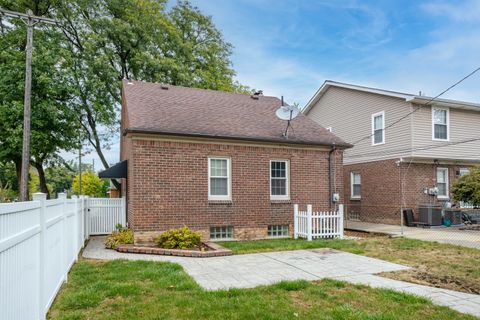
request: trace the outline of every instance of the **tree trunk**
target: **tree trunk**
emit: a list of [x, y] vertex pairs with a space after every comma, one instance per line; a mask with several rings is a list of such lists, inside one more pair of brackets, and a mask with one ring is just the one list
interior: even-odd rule
[[47, 186], [44, 169], [42, 163], [35, 162], [34, 165], [39, 175], [39, 184], [40, 190], [41, 192], [46, 194], [47, 195], [47, 199], [50, 199], [50, 194]]
[[16, 172], [17, 184], [17, 189], [19, 195], [20, 193], [20, 189], [21, 173], [22, 161], [20, 157], [19, 159], [15, 159], [14, 163], [15, 165]]

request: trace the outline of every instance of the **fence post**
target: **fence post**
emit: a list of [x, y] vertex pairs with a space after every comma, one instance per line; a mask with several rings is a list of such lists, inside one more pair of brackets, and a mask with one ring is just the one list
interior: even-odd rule
[[45, 237], [46, 229], [45, 208], [46, 194], [42, 193], [34, 193], [31, 200], [40, 202], [40, 211], [39, 222], [40, 226], [39, 241], [39, 285], [38, 289], [39, 307], [39, 319], [41, 320], [45, 319], [46, 314], [45, 311]]
[[[79, 240], [80, 226], [78, 220], [79, 213], [78, 212], [79, 203], [78, 196], [72, 194], [71, 199], [75, 201], [74, 202], [73, 206], [74, 214], [74, 227], [75, 225], [74, 232], [74, 253], [77, 253], [77, 251], [79, 247]], [[75, 261], [78, 261], [78, 254], [75, 254]]]
[[343, 239], [344, 237], [344, 205], [342, 204], [340, 204], [338, 209], [339, 219], [340, 239]]
[[298, 204], [294, 204], [294, 239], [298, 239], [298, 214], [299, 208]]
[[85, 232], [86, 238], [89, 238], [90, 234], [90, 218], [89, 205], [90, 207], [88, 196], [84, 196], [85, 198], [84, 214], [85, 216], [85, 228], [86, 234]]
[[122, 226], [125, 227], [127, 226], [126, 215], [126, 198], [124, 197], [121, 198], [122, 200], [121, 204], [122, 206], [121, 212], [122, 216]]
[[312, 240], [312, 205], [308, 204], [310, 205], [307, 205], [307, 240], [310, 241]]
[[62, 222], [63, 228], [63, 248], [62, 261], [64, 276], [64, 281], [67, 282], [68, 269], [67, 266], [68, 241], [67, 238], [68, 234], [67, 229], [67, 205], [66, 200], [67, 202], [67, 197], [66, 193], [58, 193], [58, 199], [62, 199], [62, 210], [63, 224]]

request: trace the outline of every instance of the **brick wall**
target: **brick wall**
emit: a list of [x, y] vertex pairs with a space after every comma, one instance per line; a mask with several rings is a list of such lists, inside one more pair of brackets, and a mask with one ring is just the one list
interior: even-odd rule
[[[413, 208], [416, 213], [419, 205], [426, 204], [443, 204], [443, 200], [438, 200], [436, 197], [427, 195], [423, 192], [423, 188], [428, 187], [434, 187], [436, 184], [436, 170], [437, 166], [433, 164], [412, 163], [404, 162], [398, 167], [396, 161], [399, 159], [391, 159], [389, 160], [350, 165], [344, 166], [344, 176], [345, 188], [344, 192], [347, 198], [346, 212], [349, 218], [354, 218], [358, 217], [361, 221], [392, 224], [400, 224], [400, 215], [401, 199], [403, 199], [403, 207]], [[359, 172], [361, 175], [361, 200], [356, 200], [350, 199], [351, 172]], [[451, 191], [451, 187], [458, 177], [457, 173], [459, 169], [469, 167], [458, 165], [447, 165], [441, 164], [437, 167], [449, 168], [449, 191]], [[403, 197], [402, 194], [401, 181], [403, 181]]]
[[[289, 225], [289, 232], [293, 233], [293, 203], [299, 203], [302, 207], [312, 203], [315, 210], [329, 210], [328, 157], [329, 152], [324, 149], [298, 149], [279, 147], [242, 145], [238, 144], [216, 144], [155, 140], [140, 140], [134, 139], [127, 147], [132, 149], [124, 154], [130, 154], [129, 161], [128, 200], [129, 224], [134, 230], [137, 241], [147, 240], [165, 230], [186, 225], [201, 232], [208, 239], [210, 226], [233, 226], [235, 239], [266, 238], [268, 225]], [[231, 158], [232, 178], [232, 202], [216, 202], [208, 200], [208, 156], [226, 156]], [[290, 201], [270, 201], [269, 162], [274, 159], [287, 159], [290, 164]], [[336, 184], [339, 191], [343, 191], [342, 152], [338, 150], [335, 154]]]

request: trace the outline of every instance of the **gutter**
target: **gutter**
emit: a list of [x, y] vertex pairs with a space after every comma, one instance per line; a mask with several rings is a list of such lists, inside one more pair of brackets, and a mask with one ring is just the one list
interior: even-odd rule
[[200, 137], [214, 139], [225, 139], [247, 141], [265, 142], [285, 144], [303, 145], [324, 146], [333, 146], [337, 148], [339, 147], [344, 149], [353, 147], [353, 145], [346, 143], [338, 144], [338, 146], [335, 142], [329, 143], [320, 143], [312, 141], [300, 141], [278, 138], [280, 139], [269, 139], [258, 137], [243, 137], [235, 136], [213, 135], [194, 133], [163, 132], [158, 130], [138, 129], [133, 128], [131, 129], [125, 129], [122, 134], [124, 136], [129, 133], [150, 134], [158, 134], [171, 136], [192, 137]]
[[333, 175], [332, 171], [335, 171], [333, 170], [332, 161], [332, 155], [336, 148], [335, 144], [334, 144], [329, 152], [328, 159], [328, 165], [329, 185], [329, 198], [330, 210], [332, 210], [333, 202], [333, 180], [332, 182]]

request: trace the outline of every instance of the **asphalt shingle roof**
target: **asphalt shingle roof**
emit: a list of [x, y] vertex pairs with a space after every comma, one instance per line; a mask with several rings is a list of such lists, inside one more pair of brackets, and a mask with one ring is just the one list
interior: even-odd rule
[[249, 95], [210, 90], [191, 88], [138, 81], [131, 81], [123, 80], [124, 113], [126, 112], [125, 132], [159, 133], [164, 134], [236, 139], [286, 143], [336, 146], [342, 148], [351, 146], [301, 113], [291, 122], [293, 129], [289, 130], [288, 140], [283, 135], [287, 122], [276, 118], [275, 111], [281, 106], [281, 100], [275, 97], [264, 96], [254, 99]]

